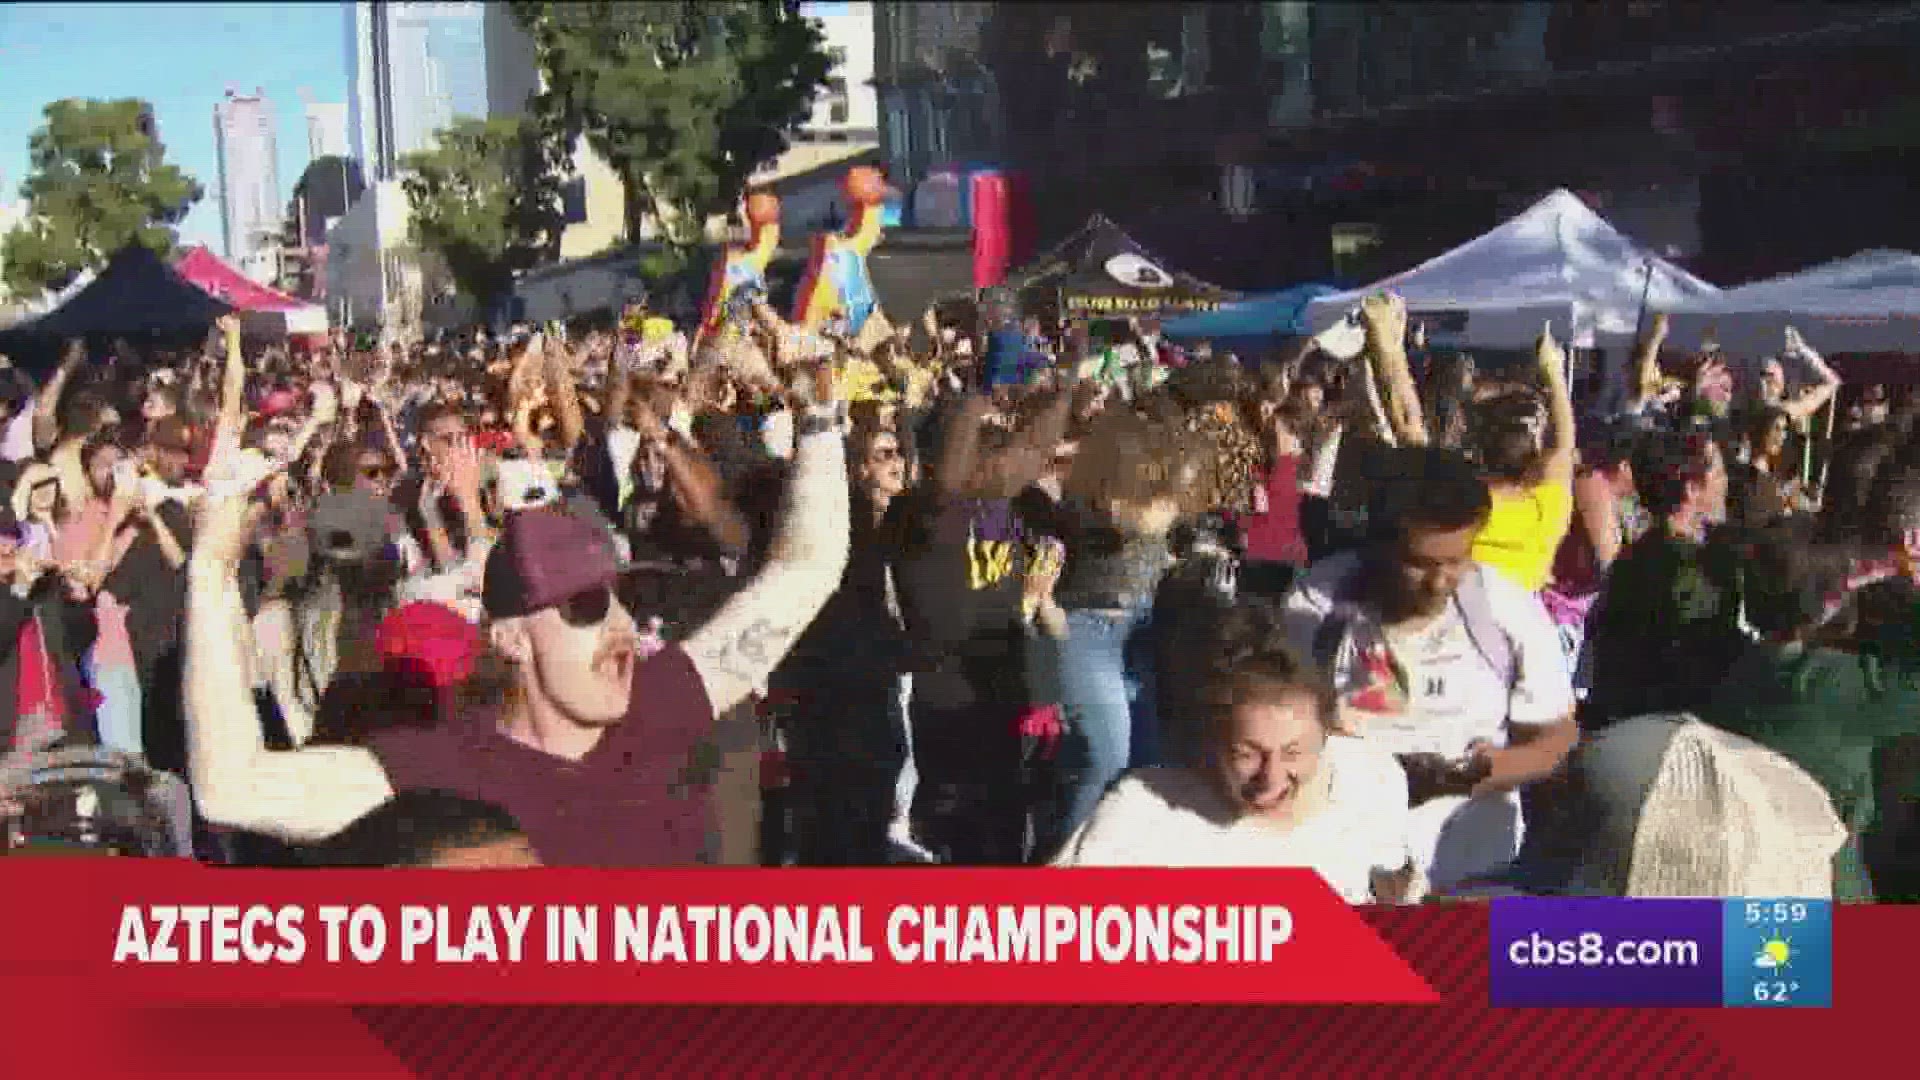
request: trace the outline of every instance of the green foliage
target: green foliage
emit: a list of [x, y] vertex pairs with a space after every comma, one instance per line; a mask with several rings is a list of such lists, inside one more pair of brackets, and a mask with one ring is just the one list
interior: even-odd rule
[[799, 3], [770, 0], [723, 2], [522, 2], [513, 3], [514, 14], [535, 42], [547, 88], [534, 105], [543, 125], [568, 135], [582, 134], [622, 178], [628, 192], [627, 238], [638, 242], [641, 217], [651, 214], [672, 248], [687, 249], [702, 243], [705, 218], [735, 206], [753, 172], [788, 148], [788, 134], [807, 117], [832, 68], [817, 22], [801, 14]]
[[16, 293], [27, 294], [64, 287], [83, 271], [100, 266], [127, 245], [138, 242], [165, 256], [177, 241], [175, 227], [204, 193], [199, 184], [179, 167], [165, 163], [163, 148], [151, 135], [151, 108], [139, 99], [63, 99], [44, 107], [45, 125], [30, 137], [31, 172], [19, 190], [29, 204], [29, 220], [0, 239], [4, 246], [5, 284]]
[[514, 272], [530, 268], [556, 255], [563, 223], [558, 185], [559, 165], [555, 146], [532, 122], [518, 119], [479, 120], [463, 118], [439, 133], [434, 148], [404, 157], [402, 185], [410, 204], [412, 238], [421, 248], [440, 256], [459, 290], [486, 306], [511, 291]]

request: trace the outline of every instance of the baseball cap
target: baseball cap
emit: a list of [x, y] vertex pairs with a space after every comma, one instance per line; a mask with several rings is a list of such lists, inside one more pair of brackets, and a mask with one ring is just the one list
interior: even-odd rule
[[490, 619], [524, 616], [557, 605], [576, 594], [615, 584], [619, 574], [619, 561], [608, 528], [571, 506], [564, 504], [532, 507], [510, 513], [485, 565], [482, 593], [483, 608]]
[[478, 629], [448, 605], [432, 601], [414, 601], [396, 609], [380, 622], [374, 640], [385, 670], [438, 690], [457, 685], [471, 675], [482, 647]]
[[337, 561], [348, 562], [364, 561], [382, 552], [387, 543], [389, 506], [382, 501], [357, 492], [330, 492], [317, 497], [308, 516], [307, 531], [314, 551]]

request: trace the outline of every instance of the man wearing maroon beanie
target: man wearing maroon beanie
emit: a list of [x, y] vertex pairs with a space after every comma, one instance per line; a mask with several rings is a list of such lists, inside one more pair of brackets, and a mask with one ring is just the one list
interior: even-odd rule
[[704, 847], [717, 721], [761, 685], [838, 586], [848, 549], [848, 483], [837, 409], [821, 402], [802, 419], [783, 521], [766, 567], [688, 639], [642, 660], [635, 620], [614, 594], [619, 562], [603, 524], [554, 506], [511, 514], [487, 559], [482, 592], [490, 646], [512, 671], [507, 699], [429, 728], [382, 731], [367, 747], [316, 747], [270, 752], [254, 720], [247, 673], [245, 620], [235, 569], [244, 541], [245, 494], [267, 469], [243, 453], [212, 462], [190, 569], [186, 693], [192, 782], [200, 811], [214, 823], [308, 843], [337, 832], [401, 791], [438, 790], [497, 804], [517, 818], [544, 864], [600, 866], [674, 865], [700, 861]]

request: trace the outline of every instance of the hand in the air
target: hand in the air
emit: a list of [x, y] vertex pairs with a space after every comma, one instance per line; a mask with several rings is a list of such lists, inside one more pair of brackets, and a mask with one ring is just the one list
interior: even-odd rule
[[1361, 304], [1361, 318], [1366, 331], [1368, 344], [1376, 350], [1403, 348], [1406, 338], [1407, 312], [1404, 300], [1393, 293], [1380, 293], [1366, 298]]
[[204, 472], [205, 494], [198, 500], [191, 558], [196, 562], [229, 570], [236, 569], [245, 550], [254, 522], [251, 511], [251, 495], [267, 480], [286, 466], [255, 449], [241, 450], [231, 443], [217, 444]]

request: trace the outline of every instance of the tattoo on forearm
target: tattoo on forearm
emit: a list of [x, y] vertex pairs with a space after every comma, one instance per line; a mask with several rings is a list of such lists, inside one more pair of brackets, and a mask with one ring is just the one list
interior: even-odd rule
[[780, 661], [791, 646], [797, 632], [795, 627], [775, 624], [771, 619], [758, 618], [731, 636], [723, 639], [703, 651], [703, 657], [718, 670], [746, 681], [755, 681], [762, 677]]

